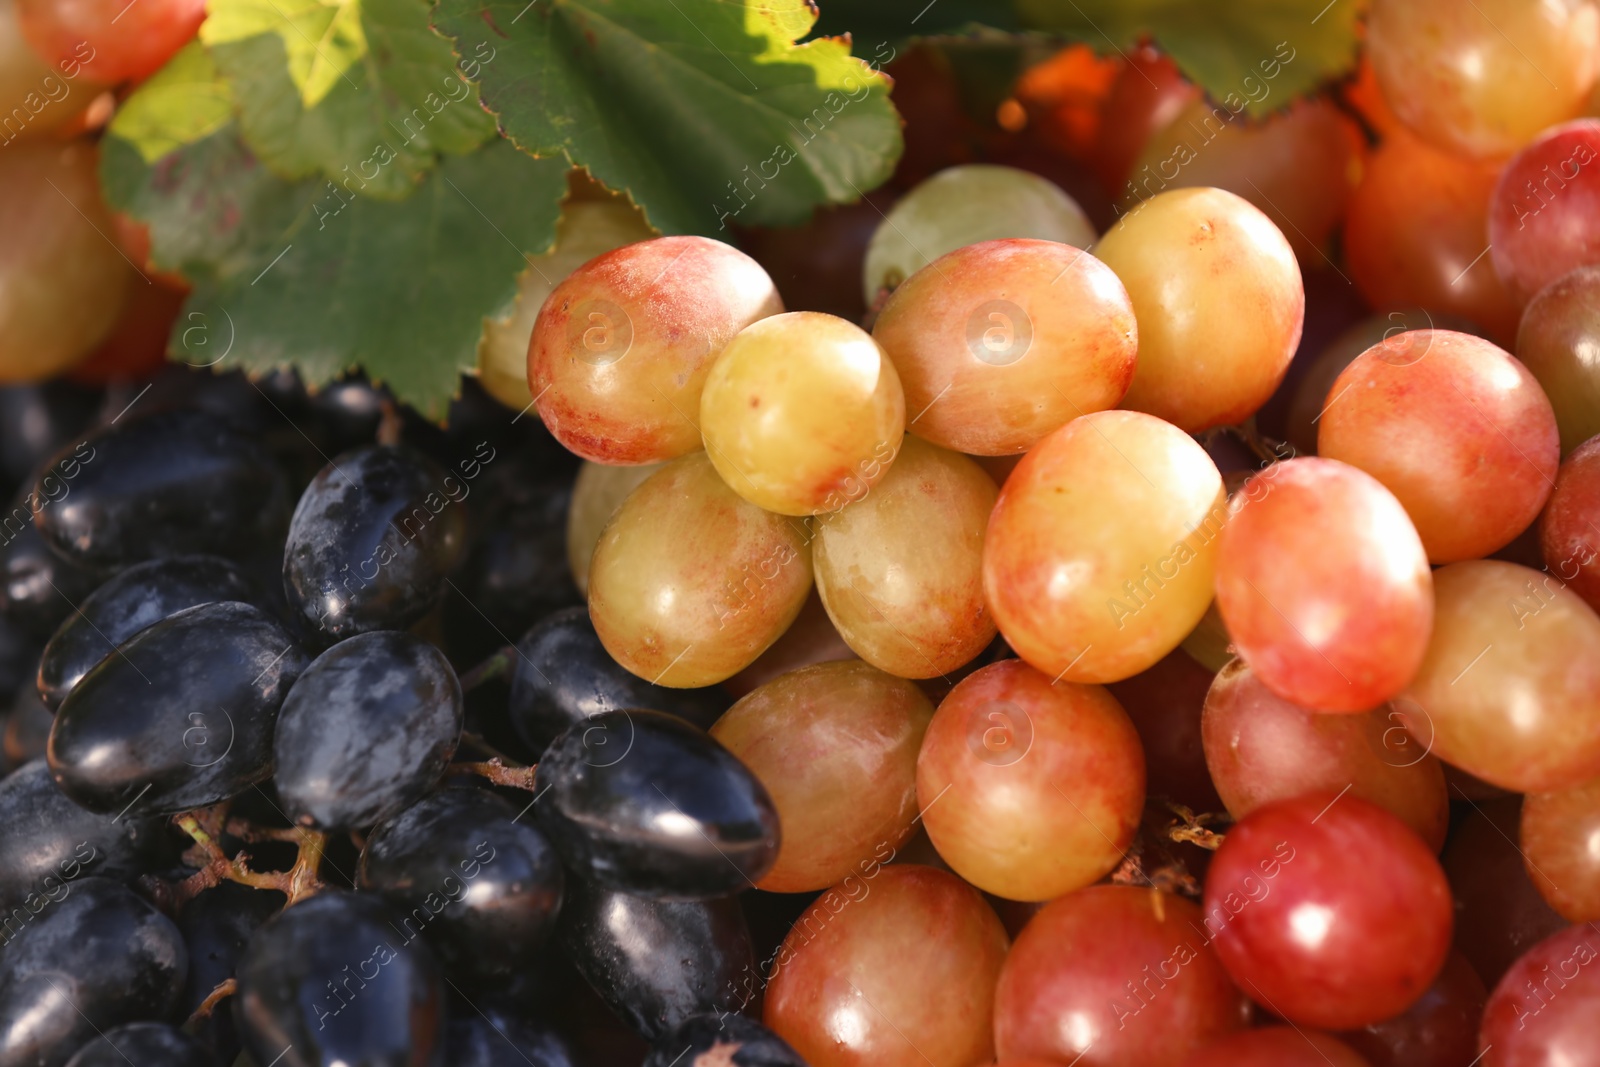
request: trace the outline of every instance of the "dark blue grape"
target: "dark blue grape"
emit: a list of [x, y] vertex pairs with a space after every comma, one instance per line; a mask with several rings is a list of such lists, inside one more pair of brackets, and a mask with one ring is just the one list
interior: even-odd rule
[[373, 442], [383, 415], [387, 393], [359, 375], [326, 384], [309, 397], [312, 424], [318, 438], [324, 442], [329, 452], [335, 454]]
[[737, 1014], [728, 1013], [698, 1016], [690, 1019], [670, 1034], [656, 1042], [642, 1067], [695, 1067], [702, 1064], [714, 1064], [718, 1067], [808, 1067], [807, 1063], [786, 1041], [758, 1022]]
[[30, 680], [19, 686], [6, 716], [3, 743], [4, 758], [7, 769], [14, 769], [45, 755], [49, 736], [54, 721], [53, 712], [45, 706], [34, 683]]
[[42, 383], [14, 385], [0, 389], [0, 471], [9, 486], [25, 480], [46, 460], [75, 438], [80, 437], [92, 423], [101, 405], [102, 391], [58, 380]]
[[462, 603], [447, 605], [450, 620], [487, 628], [493, 636], [486, 638], [501, 646], [506, 640], [498, 635], [519, 633], [556, 610], [584, 602], [572, 579], [566, 552], [566, 517], [571, 487], [547, 484], [529, 500], [502, 507], [488, 507], [484, 532], [470, 555], [458, 580]]
[[577, 1062], [569, 1044], [553, 1030], [492, 1007], [451, 1018], [448, 1029], [446, 1062], [451, 1067], [576, 1067]]
[[283, 705], [273, 746], [276, 758], [274, 780], [286, 815], [299, 824], [327, 829], [368, 827], [420, 798], [442, 775], [459, 740], [463, 718], [462, 694], [456, 675], [443, 654], [431, 644], [401, 631], [380, 631], [362, 634], [339, 643], [318, 657], [295, 683]]
[[121, 1026], [106, 1032], [79, 1050], [68, 1063], [67, 1067], [211, 1067], [212, 1060], [197, 1042], [172, 1025], [155, 1022], [139, 1022]]
[[92, 593], [103, 580], [100, 574], [69, 563], [47, 547], [32, 519], [31, 496], [29, 491], [13, 501], [9, 510], [0, 517], [0, 612], [33, 638], [43, 641], [71, 614], [74, 606]]
[[121, 818], [89, 812], [63, 795], [52, 780], [48, 765], [41, 759], [24, 765], [0, 782], [0, 907], [14, 919], [17, 908], [36, 912], [49, 899], [46, 894], [81, 877], [92, 875], [128, 881], [158, 868], [173, 856], [164, 820], [133, 811]]
[[[180, 1003], [182, 1016], [190, 1016], [219, 984], [235, 975], [237, 964], [255, 930], [283, 908], [286, 899], [281, 892], [254, 889], [234, 882], [225, 882], [199, 894], [184, 907], [178, 923], [188, 949], [189, 973], [186, 989]], [[222, 1063], [231, 1064], [239, 1052], [239, 1041], [231, 1010], [225, 1000], [198, 1024], [194, 1037]]]
[[739, 1003], [738, 984], [755, 971], [749, 932], [737, 901], [731, 898], [706, 901], [660, 901], [621, 893], [569, 878], [567, 899], [558, 926], [558, 940], [569, 959], [611, 1009], [639, 1034], [652, 1041], [660, 1039], [697, 1014], [720, 1013]]
[[[60, 453], [36, 485], [35, 520], [41, 536], [54, 551], [83, 568], [118, 569], [151, 558], [200, 553], [244, 558], [263, 543], [281, 535], [287, 499], [286, 478], [274, 459], [260, 444], [221, 419], [205, 412], [182, 410], [126, 418], [91, 435], [85, 444]], [[61, 476], [67, 492], [50, 500], [50, 477]]]
[[365, 1067], [443, 1067], [444, 984], [433, 956], [419, 939], [410, 941], [397, 932], [392, 915], [375, 896], [332, 889], [294, 905], [258, 928], [238, 966], [234, 1013], [246, 1049], [258, 1064], [280, 1067], [328, 1067], [340, 1063]]
[[148, 561], [118, 573], [80, 603], [47, 643], [38, 666], [38, 688], [46, 706], [54, 710], [88, 670], [115, 651], [115, 647], [149, 626], [187, 608], [220, 601], [251, 602], [255, 596], [250, 582], [236, 565], [215, 556], [184, 556]]
[[0, 1067], [57, 1067], [66, 1063], [75, 1051], [102, 1032], [123, 1023], [169, 1016], [175, 1006], [184, 982], [187, 965], [185, 947], [177, 927], [150, 904], [119, 883], [99, 878], [85, 878], [60, 886], [44, 910], [18, 927], [8, 917], [0, 934]]
[[284, 553], [284, 586], [290, 608], [312, 639], [327, 644], [364, 632], [408, 627], [441, 602], [449, 575], [465, 545], [465, 483], [410, 448], [371, 446], [341, 455], [315, 477], [295, 508]]
[[556, 612], [531, 628], [517, 644], [518, 654], [513, 662], [509, 716], [520, 737], [537, 753], [569, 727], [607, 711], [641, 707], [673, 714], [707, 730], [732, 702], [719, 686], [702, 689], [672, 689], [654, 685], [621, 668], [603, 647], [583, 606]]
[[615, 889], [659, 898], [692, 899], [724, 896], [750, 887], [775, 864], [779, 845], [779, 820], [771, 798], [756, 777], [735, 757], [705, 732], [660, 711], [607, 711], [565, 731], [543, 753], [536, 772], [537, 816], [569, 867], [586, 878]]
[[117, 812], [132, 806], [146, 814], [174, 814], [221, 801], [268, 777], [272, 773], [273, 730], [281, 702], [308, 660], [281, 624], [252, 605], [225, 601], [187, 609], [139, 632], [84, 676], [58, 709], [49, 747], [50, 767], [64, 793], [92, 811]]
[[467, 978], [499, 978], [516, 971], [551, 933], [561, 904], [564, 877], [558, 856], [542, 832], [511, 803], [485, 789], [445, 789], [414, 804], [375, 829], [363, 850], [358, 876], [361, 887], [382, 893], [407, 933], [421, 930], [449, 972]]

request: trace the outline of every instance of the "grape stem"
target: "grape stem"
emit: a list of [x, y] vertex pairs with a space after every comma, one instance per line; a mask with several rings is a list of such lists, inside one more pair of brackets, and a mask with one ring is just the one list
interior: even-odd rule
[[469, 773], [482, 777], [495, 784], [530, 791], [535, 791], [535, 775], [537, 764], [523, 766], [508, 762], [500, 757], [495, 757], [486, 761], [453, 763], [448, 766], [448, 773]]
[[508, 675], [517, 652], [514, 646], [506, 645], [480, 663], [459, 676], [461, 689], [464, 694], [489, 681]]
[[211, 1015], [219, 1002], [237, 992], [237, 984], [235, 979], [230, 977], [218, 984], [206, 997], [190, 1016], [185, 1025], [190, 1026]]
[[381, 416], [375, 435], [376, 443], [385, 446], [398, 446], [401, 442], [403, 423], [397, 405], [388, 396], [381, 399]]
[[1166, 830], [1166, 837], [1175, 842], [1186, 842], [1213, 851], [1220, 848], [1226, 836], [1207, 828], [1208, 824], [1225, 821], [1229, 818], [1225, 813], [1208, 813], [1195, 814], [1191, 809], [1171, 801], [1165, 801], [1166, 808], [1179, 817], [1180, 822], [1170, 824]]
[[[326, 840], [323, 833], [304, 829], [264, 830], [227, 820], [227, 803], [175, 816], [175, 823], [196, 842], [184, 859], [200, 869], [171, 888], [171, 903], [180, 907], [205, 890], [227, 881], [284, 893], [289, 906], [325, 888], [319, 876]], [[230, 859], [216, 840], [223, 832], [233, 834], [235, 829], [244, 830], [239, 836], [246, 840], [294, 840], [299, 847], [296, 861], [289, 871], [259, 872], [249, 870], [247, 853], [242, 850]]]

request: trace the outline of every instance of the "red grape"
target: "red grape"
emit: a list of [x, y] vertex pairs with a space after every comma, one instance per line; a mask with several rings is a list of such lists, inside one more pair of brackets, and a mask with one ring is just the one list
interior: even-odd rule
[[1358, 1030], [1342, 1032], [1338, 1036], [1367, 1059], [1372, 1067], [1470, 1067], [1477, 1055], [1476, 1036], [1487, 996], [1486, 986], [1460, 951], [1452, 951], [1434, 984], [1404, 1013]]
[[1479, 1040], [1483, 1067], [1593, 1067], [1600, 1062], [1600, 938], [1592, 924], [1583, 924], [1552, 934], [1518, 959], [1490, 995], [1485, 1011]]
[[1306, 1026], [1345, 1030], [1387, 1019], [1407, 1009], [1435, 979], [1449, 951], [1452, 919], [1450, 889], [1437, 860], [1427, 846], [1393, 815], [1357, 797], [1319, 792], [1262, 807], [1233, 826], [1213, 860], [1205, 883], [1205, 922], [1225, 967], [1248, 995], [1282, 1018]]
[[774, 959], [763, 1019], [813, 1067], [970, 1067], [993, 1057], [993, 991], [1009, 944], [998, 918], [977, 891], [946, 872], [910, 865], [872, 866], [825, 893], [796, 922]]
[[1574, 450], [1559, 467], [1555, 486], [1537, 526], [1545, 569], [1541, 583], [1563, 583], [1593, 608], [1600, 612], [1600, 455], [1600, 439], [1591, 439]]
[[1215, 674], [1179, 648], [1143, 672], [1107, 687], [1128, 714], [1139, 734], [1146, 762], [1147, 790], [1152, 796], [1163, 796], [1200, 812], [1221, 810], [1222, 804], [1207, 768], [1201, 733], [1201, 711]]
[[1326, 1034], [1287, 1027], [1267, 1027], [1234, 1034], [1208, 1046], [1199, 1053], [1183, 1061], [1180, 1067], [1369, 1067], [1368, 1062], [1341, 1040]]
[[1233, 499], [1219, 542], [1216, 578], [1217, 604], [1236, 649], [1265, 687], [1296, 704], [1331, 712], [1366, 711], [1397, 695], [1411, 680], [1427, 647], [1432, 615], [1431, 580], [1423, 545], [1400, 503], [1377, 479], [1343, 463], [1308, 456], [1275, 464], [1252, 478]]
[[1073, 420], [1037, 444], [1006, 481], [989, 522], [983, 560], [985, 593], [1001, 633], [1021, 657], [1053, 678], [1098, 683], [1121, 680], [1149, 667], [1177, 646], [1199, 621], [1211, 600], [1218, 531], [1224, 519], [1222, 480], [1209, 456], [1192, 438], [1159, 419], [1133, 411], [1099, 412]]
[[1382, 807], [1401, 820], [1436, 851], [1443, 846], [1449, 818], [1448, 796], [1442, 766], [1408, 735], [1388, 707], [1361, 714], [1329, 714], [1294, 705], [1268, 690], [1243, 661], [1236, 660], [1218, 674], [1205, 701], [1202, 723], [1206, 761], [1217, 789], [1233, 817], [1241, 818], [1264, 805], [1308, 793], [1350, 789], [1350, 794]]
[[1551, 907], [1572, 923], [1589, 923], [1600, 919], [1600, 778], [1570, 789], [1549, 793], [1530, 793], [1524, 798], [1521, 819], [1521, 843], [1527, 873]]
[[1141, 150], [1154, 132], [1166, 126], [1187, 103], [1200, 95], [1200, 90], [1183, 78], [1173, 61], [1148, 44], [1128, 49], [1121, 69], [1112, 83], [1102, 106], [1101, 117], [1089, 162], [1107, 192], [1120, 196]]
[[1489, 245], [1495, 269], [1518, 304], [1527, 304], [1540, 289], [1580, 266], [1600, 262], [1600, 119], [1582, 119], [1546, 130], [1507, 164], [1492, 195], [1489, 218]]
[[1386, 339], [1355, 359], [1333, 383], [1319, 426], [1318, 454], [1359, 467], [1387, 486], [1405, 507], [1433, 563], [1480, 558], [1507, 544], [1535, 520], [1552, 487], [1559, 460], [1559, 437], [1553, 410], [1537, 381], [1520, 363], [1489, 341], [1451, 330], [1412, 330]]
[[93, 80], [109, 84], [145, 78], [163, 66], [171, 56], [195, 36], [205, 16], [205, 0], [72, 0], [16, 0], [23, 32], [37, 52], [52, 63], [72, 59], [81, 60], [83, 73]]
[[1581, 267], [1547, 285], [1537, 293], [1524, 312], [1516, 336], [1516, 356], [1539, 381], [1551, 402], [1560, 432], [1562, 452], [1566, 455], [1600, 431], [1600, 365], [1594, 357], [1600, 349], [1600, 266]]
[[819, 595], [812, 589], [799, 613], [780, 638], [748, 666], [723, 683], [723, 688], [737, 700], [770, 681], [791, 671], [817, 664], [858, 658], [844, 641], [828, 617]]
[[1146, 887], [1095, 886], [1055, 899], [1027, 923], [1008, 956], [995, 995], [995, 1045], [999, 1057], [1033, 1058], [1082, 1067], [1121, 1067], [1128, 1064], [1175, 1065], [1211, 1040], [1239, 1029], [1248, 1019], [1248, 1003], [1228, 977], [1202, 929], [1200, 909], [1187, 900]]
[[1103, 687], [1055, 681], [1018, 660], [1008, 659], [982, 668], [959, 683], [941, 703], [926, 734], [917, 767], [917, 795], [927, 833], [950, 868], [980, 889], [1014, 900], [1045, 900], [1091, 883], [1114, 868], [1133, 837], [1143, 806], [1145, 775], [1138, 734], [1115, 699]]

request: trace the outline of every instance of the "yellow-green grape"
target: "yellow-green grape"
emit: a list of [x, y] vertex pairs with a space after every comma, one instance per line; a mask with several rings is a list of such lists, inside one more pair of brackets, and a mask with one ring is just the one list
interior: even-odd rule
[[995, 636], [996, 626], [985, 605], [982, 583], [982, 558], [985, 528], [998, 491], [992, 479], [971, 459], [908, 435], [890, 471], [865, 497], [838, 512], [816, 518], [813, 550], [816, 580], [823, 603], [843, 639], [865, 662], [902, 678], [930, 678], [948, 674], [975, 658]]
[[801, 609], [812, 584], [812, 559], [804, 522], [769, 513], [743, 500], [724, 484], [704, 452], [693, 452], [665, 465], [627, 497], [603, 530], [590, 566], [588, 593], [591, 619], [606, 650], [627, 670], [658, 685], [680, 688], [707, 686], [724, 680], [750, 664], [785, 631]]
[[974, 243], [1009, 238], [1033, 238], [1088, 248], [1097, 237], [1094, 227], [1075, 200], [1046, 178], [1012, 167], [984, 164], [949, 167], [921, 182], [891, 208], [869, 243], [863, 266], [863, 288], [869, 307], [884, 289], [891, 290], [934, 259]]
[[662, 463], [631, 466], [612, 466], [583, 461], [574, 483], [568, 513], [567, 538], [567, 556], [574, 580], [580, 592], [587, 592], [589, 567], [602, 530], [619, 505], [636, 487], [661, 468]]
[[569, 201], [565, 203], [553, 249], [541, 256], [533, 257], [519, 279], [518, 293], [503, 313], [485, 321], [478, 349], [478, 376], [483, 387], [500, 402], [518, 411], [525, 409], [534, 401], [528, 385], [528, 344], [539, 311], [550, 292], [576, 268], [604, 252], [655, 236], [638, 208], [621, 201]]
[[799, 516], [834, 511], [864, 496], [886, 474], [904, 436], [906, 417], [903, 390], [894, 366], [872, 336], [846, 320], [813, 311], [775, 315], [745, 327], [724, 349], [707, 378], [700, 405], [700, 425], [712, 463], [732, 489], [756, 506], [781, 514]]

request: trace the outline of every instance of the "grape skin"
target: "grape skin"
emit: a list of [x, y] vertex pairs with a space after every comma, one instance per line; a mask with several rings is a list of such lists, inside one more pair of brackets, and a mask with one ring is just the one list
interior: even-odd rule
[[1600, 267], [1585, 266], [1560, 277], [1540, 290], [1526, 308], [1516, 334], [1515, 354], [1540, 383], [1552, 405], [1559, 430], [1563, 457], [1568, 455], [1600, 431], [1600, 371], [1592, 356], [1600, 342], [1600, 324], [1595, 311], [1600, 304]]
[[1592, 608], [1600, 612], [1600, 531], [1595, 517], [1600, 514], [1600, 441], [1590, 440], [1573, 451], [1560, 466], [1551, 495], [1537, 526], [1546, 579], [1564, 584]]
[[580, 592], [587, 593], [590, 564], [602, 530], [625, 498], [660, 468], [662, 464], [646, 464], [626, 466], [610, 466], [584, 461], [573, 484], [567, 527], [567, 553], [573, 579]]
[[1485, 1008], [1479, 1043], [1485, 1067], [1524, 1067], [1528, 1065], [1591, 1065], [1600, 1046], [1600, 967], [1594, 966], [1600, 954], [1600, 940], [1591, 924], [1583, 924], [1554, 933], [1523, 955], [1494, 989]]
[[1594, 844], [1600, 840], [1600, 778], [1566, 790], [1528, 794], [1523, 801], [1520, 836], [1527, 873], [1551, 907], [1572, 923], [1591, 923], [1600, 919], [1600, 857]]
[[1355, 1031], [1343, 1031], [1337, 1036], [1365, 1057], [1371, 1067], [1460, 1067], [1471, 1064], [1476, 1052], [1476, 1036], [1488, 993], [1483, 982], [1460, 951], [1452, 951], [1434, 984], [1402, 1014]]
[[121, 0], [16, 0], [20, 24], [28, 41], [41, 56], [55, 62], [75, 57], [84, 61], [82, 69], [86, 76], [109, 84], [144, 78], [154, 73], [196, 33], [205, 16], [204, 0], [150, 0], [133, 10]]
[[1544, 131], [1506, 164], [1490, 201], [1489, 244], [1493, 266], [1519, 305], [1526, 305], [1539, 290], [1577, 268], [1600, 261], [1600, 228], [1594, 223], [1600, 199], [1600, 119], [1579, 119]]
[[1181, 1067], [1373, 1067], [1346, 1043], [1330, 1035], [1296, 1027], [1275, 1026], [1249, 1030], [1228, 1036], [1183, 1061]]

